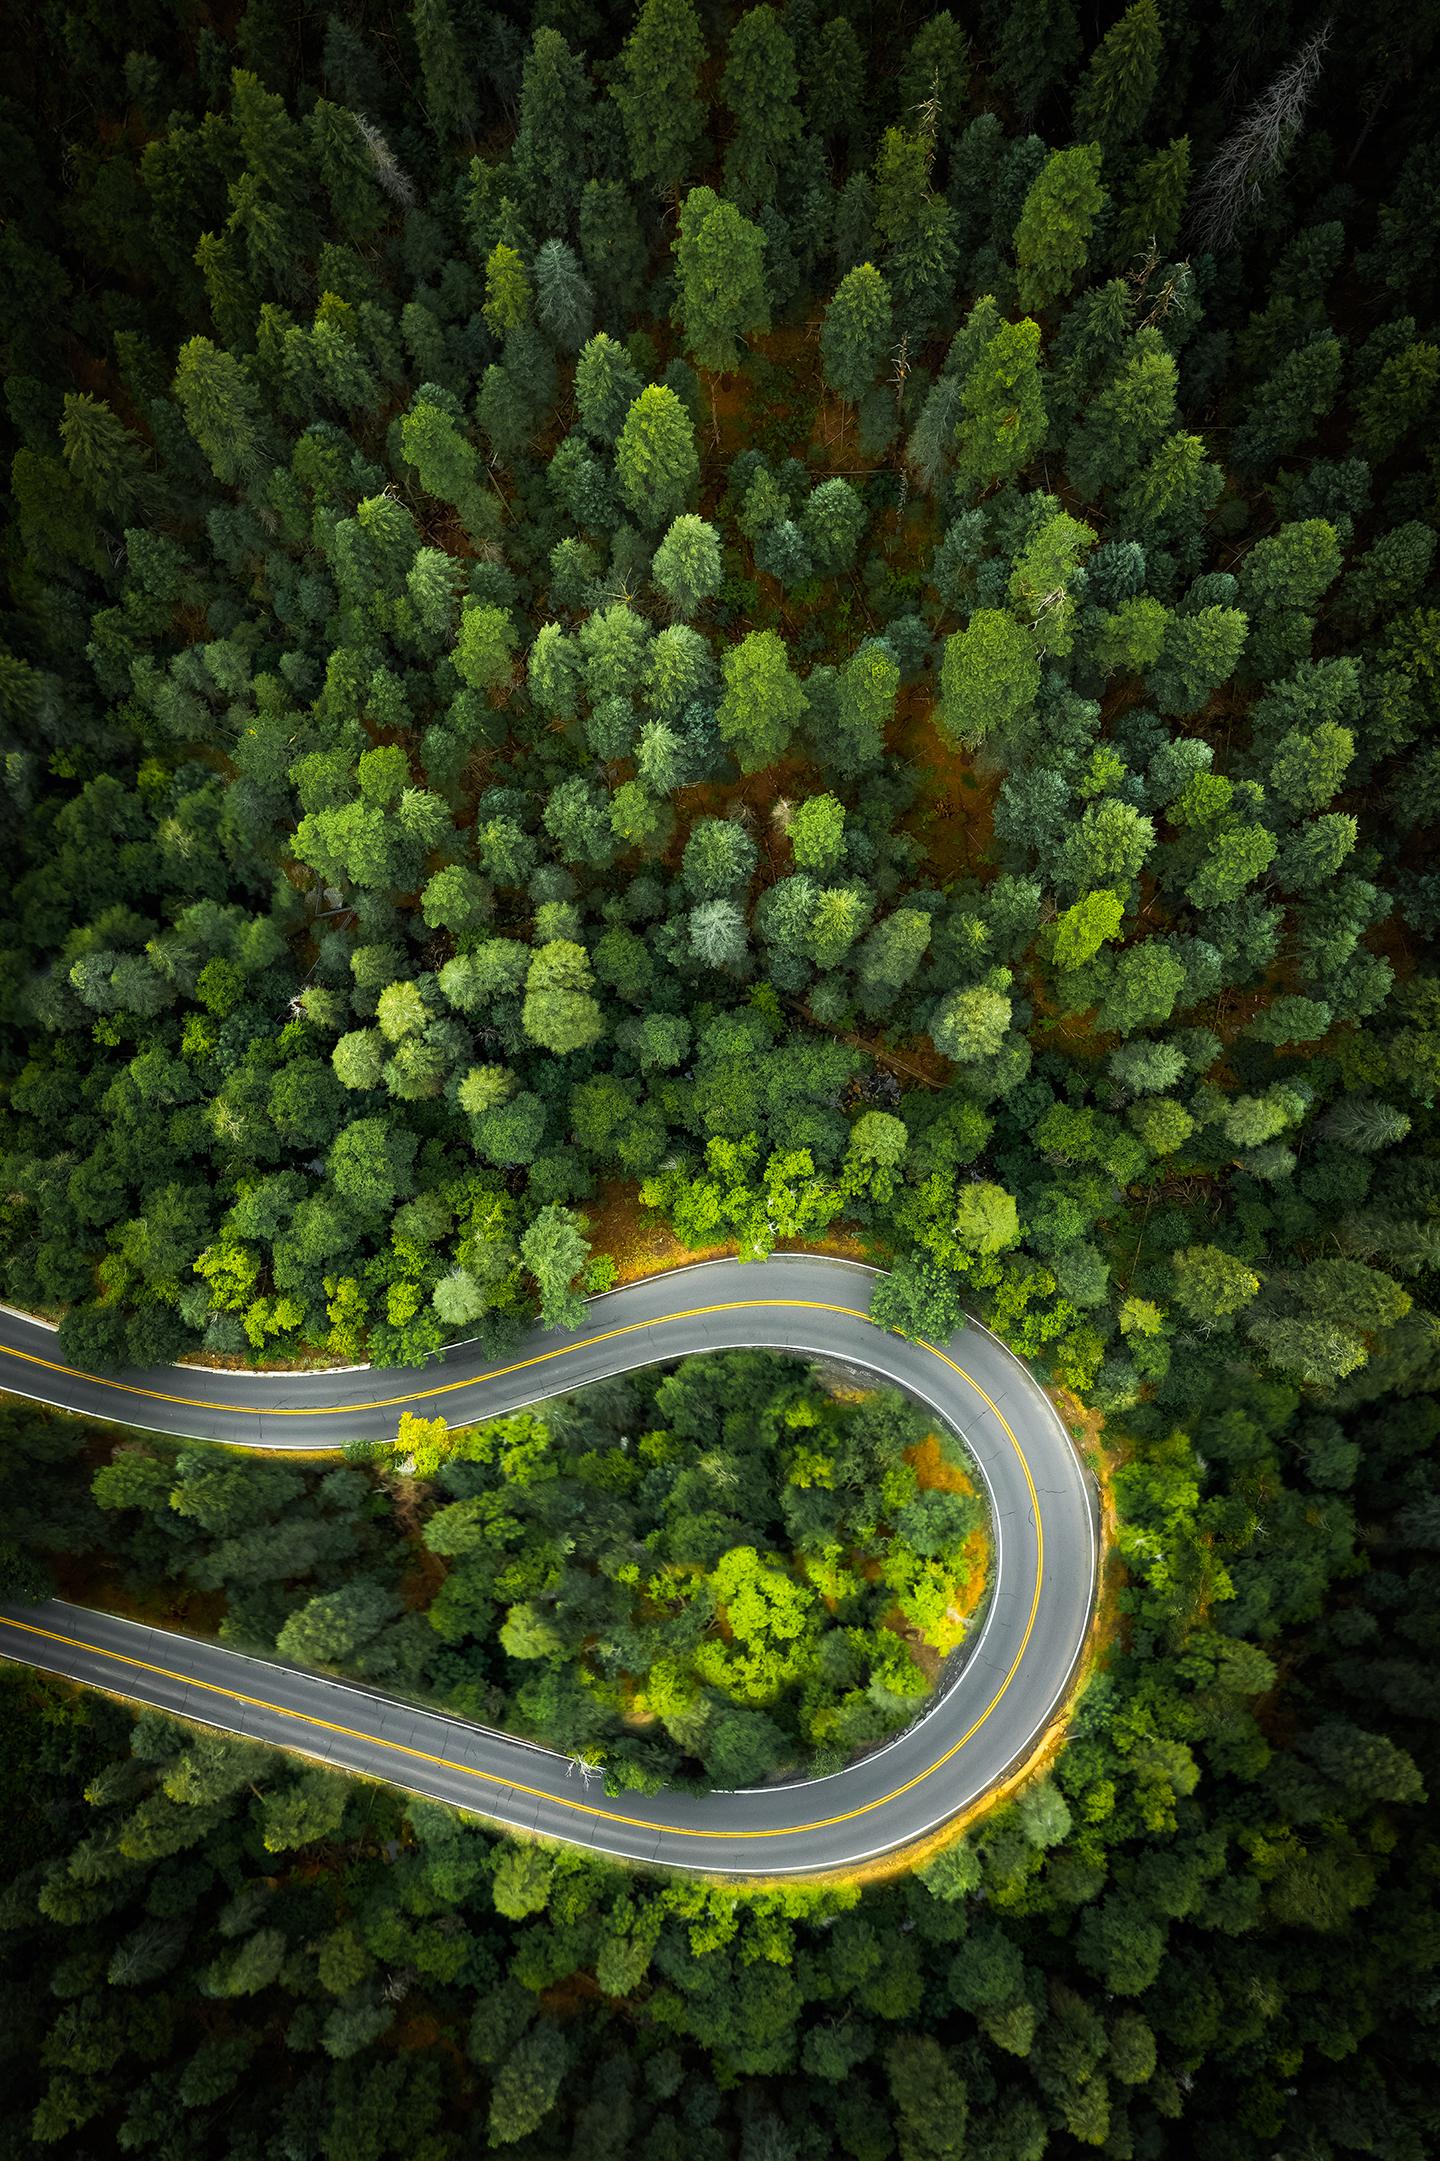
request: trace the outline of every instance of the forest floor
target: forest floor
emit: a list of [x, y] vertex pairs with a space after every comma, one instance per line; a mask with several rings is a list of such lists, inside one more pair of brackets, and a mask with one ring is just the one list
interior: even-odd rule
[[[644, 1208], [634, 1187], [617, 1180], [603, 1186], [597, 1199], [584, 1207], [594, 1251], [607, 1255], [616, 1263], [616, 1284], [624, 1284], [673, 1269], [737, 1255], [738, 1245], [732, 1240], [692, 1250], [680, 1241], [657, 1211]], [[798, 1252], [864, 1261], [872, 1257], [861, 1237], [841, 1233], [818, 1241], [780, 1240], [777, 1251]]]

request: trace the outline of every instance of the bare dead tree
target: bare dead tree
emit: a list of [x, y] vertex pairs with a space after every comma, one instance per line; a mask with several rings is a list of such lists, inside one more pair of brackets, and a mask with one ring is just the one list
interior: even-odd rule
[[1293, 145], [1320, 76], [1333, 25], [1327, 22], [1280, 72], [1223, 143], [1198, 185], [1192, 209], [1192, 226], [1198, 245], [1207, 250], [1231, 246], [1246, 215], [1260, 203], [1266, 183], [1278, 172]]
[[395, 158], [379, 128], [361, 115], [354, 114], [355, 124], [366, 145], [378, 184], [384, 193], [404, 209], [414, 208], [417, 197], [412, 183]]

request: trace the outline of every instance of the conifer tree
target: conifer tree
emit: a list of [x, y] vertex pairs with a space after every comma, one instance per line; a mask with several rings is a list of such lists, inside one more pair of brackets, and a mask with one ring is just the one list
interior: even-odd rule
[[1114, 210], [1110, 225], [1109, 256], [1118, 269], [1151, 253], [1164, 258], [1175, 248], [1182, 228], [1188, 194], [1190, 171], [1190, 138], [1180, 136], [1137, 164], [1124, 189], [1123, 199]]
[[437, 136], [444, 142], [471, 133], [477, 113], [471, 87], [472, 79], [447, 0], [411, 0], [410, 22], [419, 61], [426, 114]]
[[596, 443], [613, 446], [633, 403], [642, 390], [642, 382], [623, 347], [603, 331], [588, 339], [577, 360], [574, 384], [577, 409], [582, 426]]
[[848, 481], [836, 476], [819, 484], [810, 496], [802, 514], [801, 529], [816, 566], [831, 575], [846, 570], [852, 565], [866, 521], [865, 503]]
[[1103, 489], [1120, 487], [1150, 458], [1174, 423], [1179, 373], [1174, 359], [1154, 332], [1142, 332], [1124, 365], [1089, 404], [1067, 447], [1067, 463], [1073, 486], [1082, 497], [1094, 501]]
[[616, 447], [616, 472], [624, 502], [643, 527], [655, 528], [668, 524], [684, 510], [698, 483], [699, 464], [691, 421], [678, 397], [667, 386], [652, 384], [642, 391], [629, 408]]
[[791, 673], [784, 643], [774, 631], [752, 632], [726, 651], [722, 666], [725, 688], [717, 716], [720, 733], [733, 750], [743, 772], [753, 772], [782, 758], [806, 710], [804, 689]]
[[83, 393], [65, 393], [59, 433], [66, 466], [78, 486], [101, 515], [123, 524], [133, 512], [145, 483], [144, 454], [139, 442], [125, 427], [106, 402]]
[[[961, 379], [959, 420], [956, 427], [956, 489], [962, 500], [1023, 470], [1044, 439], [1047, 424], [1040, 372], [1040, 334], [1038, 324], [1027, 318], [1017, 323], [1002, 323], [980, 339], [978, 352]], [[986, 304], [981, 301], [971, 315], [977, 318]]]
[[675, 517], [656, 551], [651, 567], [655, 583], [682, 616], [693, 616], [719, 589], [722, 572], [720, 544], [714, 527], [693, 513]]
[[255, 475], [267, 451], [267, 432], [261, 398], [243, 360], [202, 337], [192, 337], [179, 351], [173, 389], [187, 426], [219, 481], [230, 486], [241, 483]]
[[634, 178], [665, 194], [675, 191], [700, 164], [705, 121], [699, 95], [699, 73], [705, 57], [704, 42], [691, 0], [643, 0], [634, 28], [623, 49], [620, 74], [612, 91], [623, 117]]
[[545, 1049], [561, 1055], [583, 1048], [596, 1041], [603, 1029], [600, 1008], [593, 995], [593, 975], [585, 950], [572, 940], [556, 939], [537, 947], [528, 965], [522, 1019], [526, 1033]]
[[1091, 232], [1107, 197], [1099, 179], [1101, 156], [1099, 146], [1089, 144], [1051, 154], [1029, 188], [1016, 230], [1015, 246], [1020, 302], [1025, 309], [1043, 312], [1069, 293], [1086, 262]]
[[770, 304], [765, 275], [765, 237], [761, 230], [706, 187], [692, 189], [681, 206], [678, 234], [674, 243], [678, 287], [672, 317], [684, 330], [687, 346], [699, 367], [724, 374], [737, 366], [742, 338], [770, 327]]
[[491, 331], [498, 337], [523, 326], [529, 319], [532, 296], [530, 281], [521, 257], [514, 247], [498, 242], [486, 260], [484, 316]]
[[1071, 77], [1084, 48], [1077, 20], [1076, 0], [1013, 0], [995, 11], [994, 70], [997, 82], [1013, 99], [1023, 118], [1031, 119], [1051, 87]]
[[903, 122], [932, 136], [943, 145], [957, 137], [963, 125], [971, 61], [966, 33], [949, 9], [937, 12], [924, 23], [913, 38], [900, 73], [900, 110]]
[[562, 240], [553, 238], [542, 244], [535, 257], [535, 309], [537, 321], [555, 344], [565, 351], [577, 351], [586, 341], [594, 318], [594, 295], [574, 251]]
[[973, 751], [995, 731], [1016, 729], [1032, 714], [1041, 674], [1030, 638], [1009, 613], [995, 609], [978, 609], [965, 629], [947, 638], [942, 665], [939, 717], [946, 734], [959, 746]]
[[779, 13], [766, 3], [743, 11], [730, 34], [720, 91], [734, 118], [734, 130], [725, 160], [725, 183], [728, 194], [745, 210], [753, 212], [773, 199], [777, 181], [801, 131], [801, 117], [796, 100], [799, 86], [794, 47]]
[[557, 29], [543, 26], [535, 30], [523, 70], [519, 106], [519, 121], [513, 154], [514, 168], [537, 233], [563, 234], [571, 227], [587, 172], [592, 95], [588, 70]]
[[1141, 132], [1155, 93], [1163, 50], [1163, 38], [1156, 0], [1134, 0], [1093, 51], [1076, 91], [1074, 106], [1074, 132], [1079, 141], [1098, 143], [1109, 159]]
[[893, 308], [884, 276], [867, 262], [850, 271], [842, 280], [827, 309], [819, 340], [825, 379], [831, 390], [857, 404], [872, 388], [894, 342]]
[[1332, 408], [1338, 394], [1344, 364], [1340, 341], [1329, 334], [1312, 339], [1284, 357], [1248, 401], [1232, 437], [1231, 454], [1238, 467], [1255, 474], [1267, 473], [1306, 442]]

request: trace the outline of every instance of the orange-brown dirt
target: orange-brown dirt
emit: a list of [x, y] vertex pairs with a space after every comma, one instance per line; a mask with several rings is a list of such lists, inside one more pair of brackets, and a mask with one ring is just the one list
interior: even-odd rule
[[[614, 1181], [602, 1187], [599, 1197], [585, 1207], [592, 1247], [615, 1261], [618, 1283], [628, 1283], [670, 1269], [712, 1259], [733, 1257], [738, 1249], [733, 1240], [691, 1250], [680, 1242], [658, 1212], [644, 1208], [634, 1187]], [[778, 1249], [855, 1259], [868, 1257], [861, 1238], [838, 1232], [818, 1241], [781, 1240]]]

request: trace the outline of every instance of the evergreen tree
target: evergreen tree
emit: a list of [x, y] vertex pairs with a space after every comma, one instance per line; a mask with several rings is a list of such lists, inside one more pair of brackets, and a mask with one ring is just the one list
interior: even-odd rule
[[557, 29], [537, 27], [524, 66], [519, 105], [519, 121], [513, 152], [514, 169], [536, 229], [553, 235], [569, 231], [587, 174], [591, 95], [588, 71]]
[[631, 406], [642, 390], [642, 383], [623, 348], [602, 331], [589, 339], [578, 357], [575, 373], [575, 398], [581, 424], [595, 442], [613, 446]]
[[652, 575], [657, 586], [682, 616], [694, 616], [719, 589], [722, 571], [720, 545], [715, 528], [693, 513], [675, 517], [656, 551], [652, 563]]
[[1317, 424], [1330, 412], [1338, 394], [1343, 366], [1342, 348], [1333, 334], [1312, 340], [1284, 357], [1251, 398], [1232, 436], [1231, 453], [1237, 466], [1257, 474], [1271, 471], [1280, 459], [1291, 455], [1311, 437]]
[[727, 650], [722, 665], [725, 689], [717, 714], [720, 735], [732, 748], [743, 772], [753, 772], [782, 758], [806, 710], [805, 692], [791, 673], [784, 643], [773, 631], [752, 632]]
[[678, 235], [674, 243], [677, 274], [677, 295], [671, 318], [683, 327], [688, 348], [699, 366], [713, 372], [727, 373], [739, 363], [741, 339], [770, 327], [770, 304], [765, 275], [765, 235], [727, 202], [721, 200], [707, 187], [692, 188], [681, 206]]
[[535, 258], [535, 309], [537, 321], [556, 345], [567, 351], [577, 351], [588, 338], [594, 314], [594, 296], [573, 250], [557, 238], [543, 243]]
[[1138, 257], [1166, 257], [1174, 251], [1182, 229], [1188, 193], [1190, 170], [1190, 138], [1181, 136], [1136, 165], [1119, 205], [1113, 209], [1109, 235], [1111, 260], [1122, 269]]
[[643, 0], [634, 28], [623, 49], [620, 74], [612, 91], [623, 117], [634, 178], [661, 193], [675, 192], [700, 164], [705, 121], [698, 91], [699, 74], [706, 52], [692, 0]]
[[893, 311], [885, 279], [869, 262], [851, 270], [841, 282], [826, 312], [819, 342], [826, 383], [840, 395], [857, 404], [870, 391], [890, 351], [894, 337]]
[[1092, 53], [1076, 91], [1074, 103], [1074, 130], [1078, 140], [1098, 143], [1108, 159], [1140, 134], [1156, 91], [1163, 49], [1163, 38], [1156, 0], [1134, 0]]
[[243, 361], [202, 337], [193, 337], [179, 350], [173, 391], [187, 426], [218, 480], [227, 485], [239, 485], [256, 475], [269, 450], [268, 435], [260, 396]]
[[[1044, 312], [1069, 293], [1085, 264], [1094, 224], [1107, 199], [1099, 180], [1101, 153], [1097, 145], [1083, 145], [1067, 151], [1057, 151], [1048, 158], [1028, 191], [1014, 237], [1020, 302], [1027, 311]], [[1151, 0], [1136, 0], [1141, 8]]]
[[420, 66], [425, 109], [432, 129], [443, 142], [471, 133], [476, 119], [471, 78], [447, 0], [411, 0], [410, 25]]
[[777, 184], [801, 131], [801, 117], [796, 100], [800, 85], [793, 45], [778, 11], [764, 3], [743, 11], [731, 32], [720, 88], [735, 123], [725, 162], [725, 190], [743, 209], [753, 212], [773, 199]]
[[630, 405], [616, 447], [616, 472], [624, 502], [643, 526], [654, 528], [668, 524], [684, 510], [699, 481], [699, 465], [690, 418], [675, 393], [663, 385], [649, 385]]
[[1141, 332], [1126, 363], [1089, 404], [1067, 447], [1067, 463], [1073, 486], [1085, 500], [1095, 500], [1104, 487], [1121, 487], [1153, 455], [1175, 421], [1178, 373], [1174, 359], [1158, 340], [1142, 344], [1141, 340], [1154, 335]]
[[[1039, 363], [1040, 335], [1038, 326], [1028, 318], [1016, 323], [1002, 323], [982, 336], [980, 348], [960, 379], [960, 417], [956, 429], [957, 455], [956, 490], [962, 500], [1020, 472], [1045, 438], [1046, 418]], [[972, 321], [981, 313], [983, 302], [972, 313]]]
[[1074, 0], [1016, 0], [1016, 4], [997, 10], [994, 64], [996, 81], [1014, 101], [1023, 118], [1032, 118], [1051, 87], [1069, 78], [1081, 58], [1083, 47]]
[[1032, 715], [1041, 673], [1031, 640], [1008, 612], [982, 608], [973, 614], [967, 628], [947, 638], [942, 665], [939, 716], [946, 734], [960, 747], [973, 750], [997, 730], [1016, 730]]
[[592, 994], [593, 977], [585, 950], [572, 940], [555, 939], [535, 949], [526, 977], [523, 1022], [526, 1033], [544, 1048], [559, 1055], [581, 1049], [596, 1041], [602, 1030], [600, 1009]]

